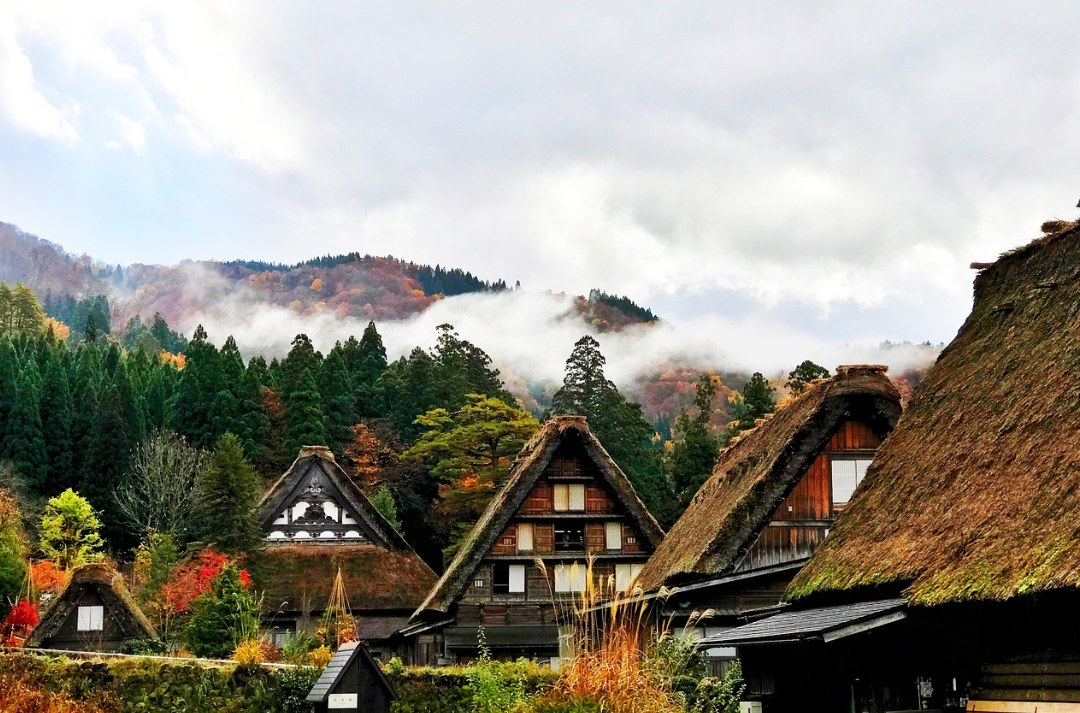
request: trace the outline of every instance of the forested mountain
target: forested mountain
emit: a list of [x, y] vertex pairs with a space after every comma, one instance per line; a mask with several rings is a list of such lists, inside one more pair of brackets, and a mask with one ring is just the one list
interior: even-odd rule
[[[171, 325], [180, 324], [228, 296], [243, 291], [250, 301], [286, 307], [302, 315], [328, 313], [340, 318], [356, 318], [380, 321], [402, 319], [423, 311], [442, 298], [471, 293], [509, 290], [503, 279], [485, 280], [459, 268], [418, 264], [390, 256], [378, 257], [356, 253], [320, 257], [289, 265], [252, 260], [216, 261], [186, 261], [174, 266], [135, 264], [126, 266], [101, 264], [88, 256], [73, 257], [57, 245], [20, 231], [13, 225], [0, 223], [0, 281], [25, 283], [47, 303], [64, 297], [108, 296], [114, 322], [121, 326], [137, 314], [146, 317], [158, 313]], [[583, 321], [599, 331], [619, 330], [630, 324], [656, 321], [654, 313], [633, 303], [630, 299], [593, 290], [589, 296], [575, 299], [574, 308]], [[84, 325], [69, 325], [81, 331]]]

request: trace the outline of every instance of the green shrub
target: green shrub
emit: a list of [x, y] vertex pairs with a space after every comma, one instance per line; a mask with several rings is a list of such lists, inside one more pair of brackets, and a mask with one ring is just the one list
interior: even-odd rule
[[722, 679], [711, 677], [701, 679], [691, 697], [688, 709], [690, 713], [739, 713], [741, 696], [745, 688], [739, 664], [737, 662], [728, 669]]
[[[478, 689], [474, 687], [478, 680], [475, 665], [443, 668], [400, 667], [395, 664], [384, 665], [384, 672], [395, 687], [399, 696], [392, 709], [396, 713], [468, 713], [479, 710], [477, 698]], [[535, 663], [520, 660], [512, 663], [488, 662], [484, 673], [478, 675], [481, 680], [486, 676], [500, 676], [511, 682], [507, 685], [516, 690], [520, 687], [526, 698], [549, 691], [557, 679], [556, 673]], [[485, 692], [480, 692], [482, 706]]]
[[59, 697], [95, 704], [94, 710], [103, 710], [109, 713], [309, 713], [310, 705], [304, 700], [319, 675], [317, 670], [309, 668], [286, 668], [276, 669], [181, 664], [143, 659], [110, 659], [106, 662], [10, 653], [0, 655], [0, 687], [19, 685]]

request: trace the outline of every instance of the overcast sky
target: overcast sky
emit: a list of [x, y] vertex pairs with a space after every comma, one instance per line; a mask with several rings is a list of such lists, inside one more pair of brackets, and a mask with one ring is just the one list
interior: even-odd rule
[[821, 340], [950, 339], [970, 307], [971, 260], [986, 260], [1037, 235], [1043, 219], [1076, 217], [1080, 79], [1073, 35], [1080, 25], [1077, 2], [730, 3], [708, 2], [253, 2], [104, 3], [3, 0], [0, 8], [0, 218], [76, 252], [119, 263], [241, 258], [287, 261], [352, 250], [462, 267], [485, 277], [520, 281], [528, 289], [585, 292], [592, 286], [627, 295], [673, 320], [750, 319], [802, 328]]

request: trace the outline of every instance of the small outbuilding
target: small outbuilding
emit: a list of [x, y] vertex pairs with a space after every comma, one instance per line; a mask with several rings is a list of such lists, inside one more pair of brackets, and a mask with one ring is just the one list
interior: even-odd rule
[[364, 644], [360, 642], [351, 642], [342, 644], [308, 695], [307, 702], [314, 704], [314, 713], [325, 713], [329, 711], [357, 712], [362, 710], [366, 713], [389, 713], [392, 701], [397, 698], [396, 691]]
[[121, 574], [107, 564], [96, 563], [83, 566], [74, 571], [69, 585], [54, 599], [25, 643], [26, 647], [78, 651], [111, 652], [119, 650], [126, 641], [158, 638], [157, 633], [124, 584]]

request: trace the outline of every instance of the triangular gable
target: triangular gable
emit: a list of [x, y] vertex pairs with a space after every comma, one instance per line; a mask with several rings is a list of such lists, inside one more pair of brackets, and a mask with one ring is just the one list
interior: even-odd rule
[[[264, 496], [259, 506], [258, 521], [264, 536], [280, 535], [269, 539], [294, 544], [305, 542], [362, 544], [366, 542], [388, 549], [412, 551], [408, 544], [374, 507], [355, 483], [336, 462], [328, 449], [320, 446], [310, 446], [303, 449], [288, 471], [275, 482]], [[345, 516], [337, 522], [323, 516], [319, 506], [321, 502], [331, 503], [331, 511], [339, 507]], [[308, 507], [301, 520], [287, 523], [283, 516], [288, 509], [294, 514], [299, 503], [307, 503]], [[289, 536], [299, 530], [308, 531], [309, 537], [303, 540], [293, 539]], [[334, 532], [340, 536], [336, 539], [322, 539], [318, 536], [323, 532]]]
[[656, 548], [664, 537], [663, 531], [637, 494], [629, 480], [588, 428], [584, 417], [562, 416], [548, 421], [520, 452], [503, 487], [491, 501], [447, 569], [425, 601], [414, 614], [414, 619], [429, 609], [445, 612], [461, 594], [486, 553], [524, 503], [525, 499], [542, 475], [561, 445], [569, 438], [578, 438], [586, 455], [596, 468], [601, 481], [607, 485], [611, 493], [652, 548]]
[[124, 585], [120, 574], [107, 565], [92, 564], [83, 566], [75, 571], [69, 584], [51, 603], [25, 643], [25, 647], [42, 647], [57, 634], [70, 618], [77, 615], [80, 604], [89, 593], [94, 592], [103, 600], [105, 609], [104, 616], [117, 624], [125, 639], [157, 638], [157, 633]]
[[[381, 687], [390, 700], [397, 699], [398, 695], [395, 688], [365, 645], [361, 642], [348, 642], [341, 645], [307, 696], [306, 701], [310, 703], [326, 703], [330, 695], [346, 676], [353, 666], [360, 665], [368, 671], [370, 678], [376, 685]], [[372, 692], [361, 691], [360, 695], [371, 695]]]
[[732, 571], [768, 524], [774, 512], [796, 485], [839, 427], [848, 420], [863, 422], [882, 438], [892, 430], [901, 415], [900, 396], [880, 365], [860, 365], [840, 367], [836, 376], [814, 383], [802, 396], [743, 435], [721, 454], [711, 476], [699, 489], [690, 504], [646, 564], [637, 581], [646, 592]]

